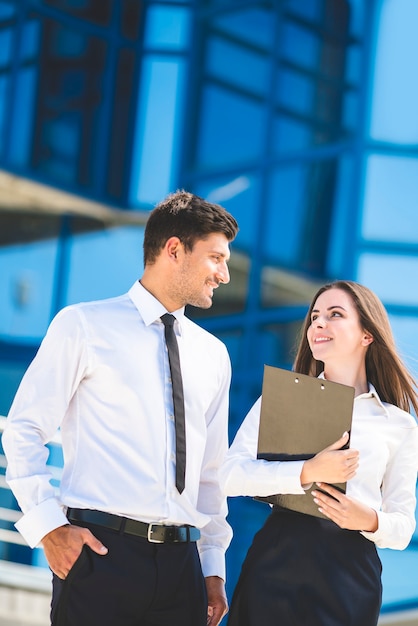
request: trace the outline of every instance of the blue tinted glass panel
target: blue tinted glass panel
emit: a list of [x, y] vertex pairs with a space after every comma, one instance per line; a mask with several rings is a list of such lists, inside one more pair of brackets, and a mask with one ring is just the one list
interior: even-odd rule
[[57, 23], [55, 28], [52, 29], [51, 43], [54, 54], [60, 57], [77, 58], [85, 55], [88, 44], [88, 40], [84, 32], [78, 32], [63, 25]]
[[238, 38], [243, 41], [254, 44], [261, 48], [270, 49], [274, 41], [275, 16], [270, 11], [255, 7], [253, 8], [243, 9], [231, 12], [214, 19], [213, 23], [215, 27]]
[[32, 338], [41, 338], [45, 333], [50, 317], [57, 248], [57, 239], [24, 245], [9, 246], [0, 248], [0, 293], [4, 294], [0, 318], [0, 334], [12, 337]]
[[291, 267], [297, 263], [298, 255], [304, 220], [304, 192], [306, 177], [305, 169], [299, 165], [282, 169], [276, 172], [270, 183], [267, 225], [263, 237], [264, 242], [263, 251], [265, 259], [284, 266]]
[[67, 116], [65, 117], [45, 124], [44, 136], [49, 147], [59, 159], [70, 159], [72, 168], [75, 169], [77, 153], [79, 149], [79, 141], [80, 125], [76, 116]]
[[288, 22], [284, 24], [282, 35], [283, 57], [301, 66], [317, 70], [317, 65], [319, 57], [319, 49], [320, 39], [308, 31]]
[[1, 76], [0, 79], [0, 153], [2, 153], [5, 148], [4, 144], [5, 128], [5, 121], [6, 103], [7, 91], [9, 83], [9, 78], [5, 76]]
[[363, 51], [360, 46], [349, 46], [346, 51], [346, 61], [345, 78], [347, 82], [357, 83], [362, 74], [362, 68], [361, 66], [364, 61]]
[[418, 306], [418, 289], [416, 289], [418, 273], [418, 257], [387, 254], [380, 254], [364, 253], [359, 257], [358, 270], [358, 281], [365, 284], [378, 294], [385, 304], [391, 304], [411, 306]]
[[242, 356], [242, 331], [238, 330], [234, 332], [226, 332], [218, 333], [217, 336], [224, 342], [227, 347], [230, 358], [232, 363], [238, 363]]
[[382, 576], [383, 593], [382, 600], [383, 613], [386, 605], [397, 605], [401, 614], [405, 611], [404, 607], [415, 606], [418, 602], [418, 595], [416, 583], [416, 576], [418, 557], [418, 551], [417, 547], [412, 545], [407, 549], [402, 551], [386, 549], [379, 549], [378, 552], [383, 565]]
[[0, 363], [0, 416], [6, 416], [10, 409], [14, 397], [27, 366], [27, 364], [22, 365], [14, 362], [8, 362], [6, 360]]
[[296, 14], [303, 18], [312, 20], [313, 21], [318, 21], [322, 16], [322, 10], [323, 0], [309, 0], [307, 3], [306, 0], [287, 0], [286, 7], [292, 12], [290, 13]]
[[[403, 316], [390, 314], [390, 321], [395, 339], [396, 344], [401, 356], [409, 369], [410, 369], [416, 379], [418, 379], [418, 317]], [[418, 531], [418, 527], [415, 532], [417, 535]]]
[[77, 158], [80, 145], [80, 126], [79, 115], [76, 114], [73, 116], [66, 115], [61, 119], [45, 121], [43, 129], [43, 137], [44, 143], [48, 148], [49, 154], [53, 153], [54, 157], [47, 160], [43, 163], [42, 170], [55, 179], [68, 184], [75, 184], [77, 180]]
[[362, 236], [367, 239], [418, 243], [418, 159], [408, 158], [380, 156], [371, 156], [368, 160], [366, 175], [363, 222], [362, 229]]
[[14, 6], [14, 3], [10, 2], [0, 2], [0, 20], [4, 20], [12, 18], [15, 14], [16, 10], [16, 6]]
[[200, 123], [201, 130], [198, 162], [200, 167], [213, 167], [217, 169], [230, 164], [238, 165], [261, 157], [263, 146], [264, 107], [262, 105], [239, 96], [224, 89], [209, 85], [204, 91], [202, 97], [202, 115]]
[[257, 221], [260, 215], [258, 210], [260, 194], [260, 187], [259, 180], [253, 175], [243, 174], [237, 177], [224, 177], [208, 182], [203, 182], [199, 183], [196, 189], [197, 194], [223, 206], [236, 218], [239, 224], [239, 231], [237, 236], [232, 245], [238, 249], [251, 251], [252, 247], [257, 243], [254, 236], [257, 231]]
[[176, 8], [160, 6], [150, 6], [147, 13], [147, 18], [145, 34], [145, 45], [151, 47], [181, 49], [186, 46], [189, 38], [190, 30], [190, 11], [185, 8]]
[[9, 30], [0, 30], [0, 67], [4, 66], [9, 64], [11, 60], [12, 46], [12, 41], [13, 31]]
[[357, 93], [353, 92], [349, 92], [345, 94], [343, 103], [343, 107], [342, 118], [343, 126], [349, 133], [350, 131], [354, 132], [358, 126], [360, 118], [359, 97]]
[[21, 69], [17, 76], [16, 85], [16, 97], [14, 101], [12, 131], [12, 140], [10, 146], [10, 160], [13, 165], [19, 166], [23, 166], [28, 163], [32, 138], [33, 118], [35, 110], [34, 102], [37, 79], [37, 71], [33, 68]]
[[282, 69], [279, 74], [278, 81], [279, 89], [278, 100], [281, 105], [303, 114], [308, 114], [312, 111], [315, 92], [315, 85], [312, 79], [302, 74]]
[[[68, 283], [68, 295], [66, 304], [115, 296], [127, 291], [142, 273], [143, 266], [142, 257], [143, 227], [121, 227], [98, 232], [74, 236], [71, 240], [71, 246]], [[109, 254], [109, 250], [115, 252]]]
[[356, 191], [353, 187], [353, 178], [355, 174], [355, 162], [351, 155], [347, 156], [343, 154], [339, 159], [337, 183], [333, 200], [333, 209], [331, 219], [331, 226], [329, 234], [329, 242], [327, 248], [327, 258], [326, 275], [331, 277], [350, 276], [353, 272], [352, 262], [353, 256], [353, 242], [357, 232], [358, 204], [355, 200]]
[[37, 55], [39, 49], [40, 33], [40, 26], [39, 22], [33, 20], [25, 23], [23, 27], [22, 33], [22, 37], [20, 39], [20, 56], [23, 61], [29, 58], [33, 57]]
[[277, 367], [291, 369], [293, 355], [292, 353], [296, 344], [296, 335], [299, 330], [303, 320], [301, 315], [301, 318], [289, 323], [271, 324], [262, 328], [259, 335], [259, 346], [256, 350], [260, 352], [261, 360], [258, 367], [262, 370], [265, 363]]
[[367, 6], [363, 0], [350, 0], [350, 35], [357, 37], [363, 37], [364, 30], [365, 16]]
[[289, 151], [300, 150], [306, 148], [311, 142], [312, 129], [307, 125], [295, 119], [283, 115], [283, 116], [274, 120], [274, 136], [273, 149], [276, 154], [285, 153]]
[[[63, 13], [69, 15], [78, 20], [82, 23], [82, 21], [91, 22], [103, 27], [108, 27], [112, 17], [112, 4], [117, 4], [110, 0], [42, 0], [41, 4], [43, 3], [56, 8]], [[123, 3], [118, 4], [125, 4], [128, 0], [123, 0]]]
[[208, 47], [208, 54], [207, 69], [210, 75], [225, 81], [232, 85], [238, 86], [250, 91], [260, 94], [264, 94], [268, 87], [269, 73], [269, 65], [268, 58], [262, 55], [251, 51], [239, 46], [231, 44], [219, 38], [214, 37], [210, 39]]
[[372, 87], [373, 101], [370, 133], [373, 138], [400, 143], [418, 143], [418, 82], [410, 78], [416, 74], [416, 60], [418, 56], [418, 40], [416, 28], [418, 20], [418, 3], [414, 0], [403, 0], [399, 2], [382, 2], [382, 6], [377, 44], [374, 87]]
[[163, 60], [154, 56], [144, 60], [141, 91], [138, 107], [139, 115], [137, 121], [137, 126], [132, 171], [131, 197], [134, 203], [141, 202], [154, 204], [171, 190], [173, 171], [177, 166], [177, 140], [178, 126], [181, 121], [184, 72], [184, 60]]

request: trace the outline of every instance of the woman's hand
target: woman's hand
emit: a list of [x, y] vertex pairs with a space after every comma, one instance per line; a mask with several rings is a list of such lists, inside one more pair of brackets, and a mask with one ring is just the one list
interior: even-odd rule
[[307, 461], [303, 465], [301, 475], [301, 485], [311, 484], [319, 481], [330, 483], [341, 483], [346, 482], [352, 478], [356, 473], [359, 463], [359, 452], [350, 448], [346, 449], [342, 449], [348, 442], [349, 438], [349, 434], [345, 432], [342, 437]]
[[313, 500], [318, 506], [319, 511], [343, 529], [371, 532], [375, 532], [378, 528], [378, 517], [375, 510], [348, 496], [342, 493], [337, 489], [327, 484], [321, 483], [317, 483], [318, 488], [322, 491], [316, 490], [312, 491]]

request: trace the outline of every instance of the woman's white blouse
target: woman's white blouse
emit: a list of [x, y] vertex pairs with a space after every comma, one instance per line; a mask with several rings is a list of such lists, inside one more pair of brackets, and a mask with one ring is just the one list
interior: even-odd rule
[[[377, 510], [379, 526], [375, 533], [363, 532], [364, 536], [382, 548], [404, 549], [408, 545], [415, 528], [416, 489], [418, 462], [418, 426], [413, 416], [395, 406], [382, 402], [373, 386], [369, 384], [369, 392], [356, 397], [354, 403], [350, 446], [360, 452], [360, 464], [357, 473], [347, 484], [346, 494]], [[242, 424], [228, 452], [220, 472], [222, 483], [227, 496], [265, 496], [280, 493], [305, 494], [299, 480], [303, 461], [274, 462], [257, 459], [257, 447], [261, 402], [261, 396], [252, 407]]]

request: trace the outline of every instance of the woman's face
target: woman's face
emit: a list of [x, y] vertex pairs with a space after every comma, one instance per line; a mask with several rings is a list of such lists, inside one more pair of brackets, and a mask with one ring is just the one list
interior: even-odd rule
[[367, 347], [372, 341], [370, 334], [363, 330], [360, 324], [358, 312], [351, 297], [346, 291], [336, 288], [331, 288], [321, 294], [314, 304], [311, 315], [311, 323], [307, 331], [307, 339], [314, 359], [325, 363], [336, 362], [343, 362], [347, 364], [352, 361], [358, 361], [365, 358]]

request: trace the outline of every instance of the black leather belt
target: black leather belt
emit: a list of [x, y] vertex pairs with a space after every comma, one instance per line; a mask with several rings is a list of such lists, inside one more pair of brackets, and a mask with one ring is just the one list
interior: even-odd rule
[[67, 513], [67, 517], [70, 522], [83, 522], [96, 525], [125, 534], [137, 536], [144, 538], [153, 543], [178, 542], [190, 542], [197, 541], [200, 537], [200, 530], [190, 525], [176, 526], [169, 526], [153, 523], [150, 524], [104, 512], [95, 510], [68, 508]]

